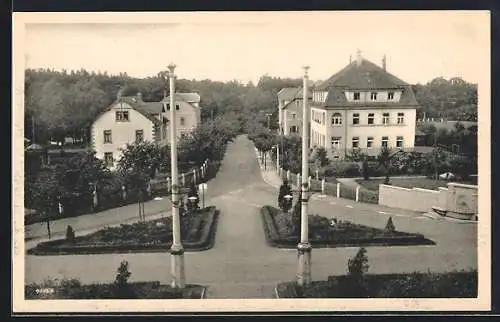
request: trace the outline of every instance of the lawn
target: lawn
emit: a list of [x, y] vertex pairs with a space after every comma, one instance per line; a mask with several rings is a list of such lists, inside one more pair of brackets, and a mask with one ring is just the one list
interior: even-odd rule
[[[406, 188], [421, 188], [425, 189], [436, 190], [440, 187], [447, 187], [448, 181], [429, 179], [431, 178], [390, 178], [390, 182], [392, 186], [396, 186]], [[373, 179], [367, 180], [359, 179], [355, 181], [369, 190], [378, 191], [379, 189], [379, 185], [384, 183], [385, 179]], [[474, 184], [471, 182], [460, 182], [467, 184]]]

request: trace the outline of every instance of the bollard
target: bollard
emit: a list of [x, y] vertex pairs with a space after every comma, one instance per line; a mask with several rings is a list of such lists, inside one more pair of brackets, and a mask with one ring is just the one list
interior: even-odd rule
[[337, 192], [336, 190], [337, 194], [337, 198], [340, 198], [340, 183], [337, 183]]
[[290, 178], [290, 170], [287, 170], [286, 174], [286, 178], [289, 182]]
[[359, 196], [360, 186], [357, 186], [356, 189], [356, 194], [355, 201], [358, 202], [359, 200]]
[[185, 174], [183, 173], [181, 174], [182, 186], [184, 187], [186, 183], [185, 182]]
[[321, 186], [322, 194], [325, 195], [325, 181], [324, 177], [321, 181]]
[[297, 187], [300, 188], [301, 186], [301, 175], [299, 174], [297, 174]]

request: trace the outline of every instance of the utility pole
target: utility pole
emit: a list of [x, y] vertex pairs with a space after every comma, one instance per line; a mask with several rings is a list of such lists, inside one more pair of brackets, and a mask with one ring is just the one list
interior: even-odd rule
[[184, 250], [181, 241], [179, 210], [179, 189], [178, 178], [177, 151], [176, 119], [175, 96], [175, 76], [174, 71], [176, 67], [173, 63], [168, 66], [169, 71], [170, 85], [170, 116], [171, 124], [170, 128], [171, 160], [172, 192], [172, 217], [173, 241], [170, 252], [171, 254], [171, 271], [173, 278], [172, 287], [177, 288], [184, 288], [185, 284], [184, 257]]
[[308, 179], [309, 175], [308, 160], [308, 149], [309, 137], [308, 124], [309, 116], [307, 102], [308, 104], [308, 66], [304, 67], [303, 92], [303, 106], [302, 151], [301, 201], [301, 231], [300, 242], [298, 245], [298, 265], [297, 282], [299, 286], [305, 286], [311, 282], [311, 253], [312, 247], [308, 240], [308, 208], [309, 190]]

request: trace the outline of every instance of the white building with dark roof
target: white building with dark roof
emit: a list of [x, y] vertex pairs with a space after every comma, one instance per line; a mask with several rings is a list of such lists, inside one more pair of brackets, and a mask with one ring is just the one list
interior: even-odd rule
[[314, 89], [312, 94], [310, 139], [311, 147], [325, 147], [332, 159], [341, 159], [353, 149], [357, 149], [368, 155], [377, 155], [383, 145], [389, 148], [411, 150], [414, 146], [415, 141], [416, 111], [418, 105], [411, 87], [408, 83], [387, 72], [384, 59], [381, 67], [365, 59], [358, 52], [358, 57], [344, 68]]
[[[104, 160], [112, 169], [115, 165], [116, 160], [120, 158], [120, 151], [126, 144], [141, 141], [152, 141], [162, 145], [168, 144], [170, 140], [170, 130], [168, 125], [170, 121], [170, 97], [165, 97], [161, 102], [144, 102], [140, 93], [135, 96], [121, 96], [99, 115], [95, 119], [91, 126], [91, 143], [97, 157]], [[196, 93], [176, 93], [175, 107], [176, 113], [177, 139], [187, 134], [197, 127], [201, 121], [200, 102], [200, 96]]]

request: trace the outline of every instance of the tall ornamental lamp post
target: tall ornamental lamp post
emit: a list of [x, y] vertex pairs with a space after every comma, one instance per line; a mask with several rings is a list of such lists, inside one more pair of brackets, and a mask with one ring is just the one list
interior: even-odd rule
[[308, 210], [309, 188], [308, 179], [309, 175], [308, 158], [308, 147], [309, 139], [308, 124], [309, 116], [307, 102], [308, 104], [308, 66], [304, 67], [303, 92], [303, 112], [302, 145], [302, 163], [301, 206], [301, 229], [300, 242], [298, 245], [298, 263], [297, 284], [300, 286], [305, 286], [311, 282], [311, 255], [312, 247], [308, 240]]
[[170, 116], [171, 124], [170, 128], [171, 164], [172, 190], [171, 188], [172, 212], [172, 219], [173, 241], [170, 251], [171, 255], [171, 274], [173, 278], [172, 283], [172, 287], [177, 288], [184, 288], [185, 284], [184, 255], [184, 250], [181, 241], [179, 207], [179, 192], [177, 156], [176, 114], [175, 103], [175, 76], [174, 71], [176, 67], [173, 63], [168, 66], [169, 72], [170, 98]]

